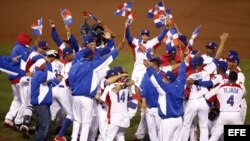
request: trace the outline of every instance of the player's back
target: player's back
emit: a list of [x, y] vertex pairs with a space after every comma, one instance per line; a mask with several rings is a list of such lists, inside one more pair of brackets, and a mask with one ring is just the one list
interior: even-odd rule
[[242, 99], [245, 94], [245, 87], [243, 85], [235, 84], [224, 84], [218, 89], [217, 94], [217, 99], [219, 100], [220, 106], [220, 111], [231, 111], [229, 112], [236, 111], [240, 111], [240, 105], [242, 101]]
[[128, 106], [128, 102], [129, 92], [130, 94], [129, 88], [123, 89], [118, 92], [119, 93], [114, 93], [112, 89], [113, 88], [118, 84], [122, 84], [120, 83], [114, 83], [108, 86], [108, 97], [110, 98], [110, 102], [108, 102], [108, 115], [110, 115], [110, 120], [109, 120], [111, 124], [126, 128], [129, 127], [130, 123], [129, 115], [128, 113], [128, 109], [127, 104]]

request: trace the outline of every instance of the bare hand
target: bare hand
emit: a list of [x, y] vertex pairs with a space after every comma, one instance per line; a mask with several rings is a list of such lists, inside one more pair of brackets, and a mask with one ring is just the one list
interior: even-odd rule
[[143, 61], [143, 65], [144, 63], [145, 67], [149, 68], [147, 67], [151, 66], [150, 62], [148, 60], [144, 59]]
[[18, 62], [18, 59], [23, 55], [19, 55], [17, 56], [12, 58], [13, 63], [14, 62]]
[[109, 32], [104, 32], [104, 33], [103, 37], [107, 39], [110, 39], [111, 37], [111, 33]]
[[49, 22], [51, 27], [55, 27], [55, 24], [53, 20], [49, 19]]
[[63, 77], [60, 73], [57, 78], [59, 81], [62, 81]]
[[188, 79], [187, 81], [187, 85], [190, 86], [194, 84], [194, 80], [192, 79]]
[[114, 93], [118, 93], [121, 89], [122, 88], [120, 84], [115, 84], [115, 86], [116, 87], [112, 88], [112, 90]]
[[34, 74], [31, 72], [26, 72], [26, 76], [32, 76]]
[[229, 34], [227, 33], [222, 33], [221, 37], [220, 35], [221, 42], [225, 42], [229, 36]]

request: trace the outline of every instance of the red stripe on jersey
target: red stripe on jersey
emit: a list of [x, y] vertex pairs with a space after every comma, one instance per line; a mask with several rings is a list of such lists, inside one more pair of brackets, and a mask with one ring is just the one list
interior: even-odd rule
[[135, 52], [136, 45], [135, 45], [131, 43], [129, 43], [130, 48], [131, 46], [133, 56], [134, 58], [134, 63], [136, 61]]
[[26, 64], [25, 71], [25, 72], [29, 72], [30, 67], [34, 64], [34, 63], [31, 58], [29, 58]]
[[111, 100], [109, 94], [109, 92], [106, 97], [106, 102], [108, 106], [107, 116], [108, 124], [110, 124], [110, 120], [111, 116], [110, 117], [111, 113], [110, 114], [111, 110]]

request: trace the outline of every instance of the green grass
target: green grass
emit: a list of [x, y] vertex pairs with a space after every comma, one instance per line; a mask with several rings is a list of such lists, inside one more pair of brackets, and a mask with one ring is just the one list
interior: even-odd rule
[[[0, 73], [0, 123], [4, 123], [3, 122], [6, 114], [9, 109], [9, 107], [11, 103], [13, 97], [9, 81], [7, 79], [7, 75], [3, 73]], [[126, 71], [127, 71], [130, 75], [133, 67], [133, 60], [132, 53], [129, 51], [123, 51], [125, 50], [121, 51], [118, 57], [111, 65], [111, 67], [118, 65], [123, 66]], [[27, 139], [23, 139], [21, 135], [21, 134], [18, 133], [13, 131], [12, 129], [6, 128], [1, 124], [0, 125], [0, 137], [4, 137], [10, 141], [17, 141], [15, 140], [23, 141], [27, 141]], [[129, 129], [127, 130], [126, 135], [126, 140], [132, 140], [134, 134], [137, 128], [138, 124], [140, 120], [139, 112], [138, 111], [136, 116], [133, 120]], [[245, 75], [246, 79], [245, 86], [250, 86], [249, 75], [250, 77], [250, 65], [248, 65], [250, 62], [249, 60], [242, 60], [240, 65]], [[1, 55], [5, 55], [9, 54], [12, 47], [13, 46], [7, 45], [1, 45], [0, 50]], [[250, 124], [250, 115], [249, 108], [248, 108], [248, 110], [246, 120], [246, 124]], [[69, 138], [70, 136], [70, 130], [67, 134]], [[247, 102], [250, 98], [248, 95], [247, 98]], [[247, 87], [247, 91], [250, 91], [249, 87]], [[249, 101], [247, 106], [250, 107]]]

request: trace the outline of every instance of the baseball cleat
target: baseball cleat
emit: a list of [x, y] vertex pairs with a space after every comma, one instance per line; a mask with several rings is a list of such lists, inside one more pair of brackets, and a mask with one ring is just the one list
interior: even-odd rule
[[28, 139], [29, 137], [29, 127], [25, 125], [21, 125], [20, 129], [21, 133], [22, 131], [23, 137]]

